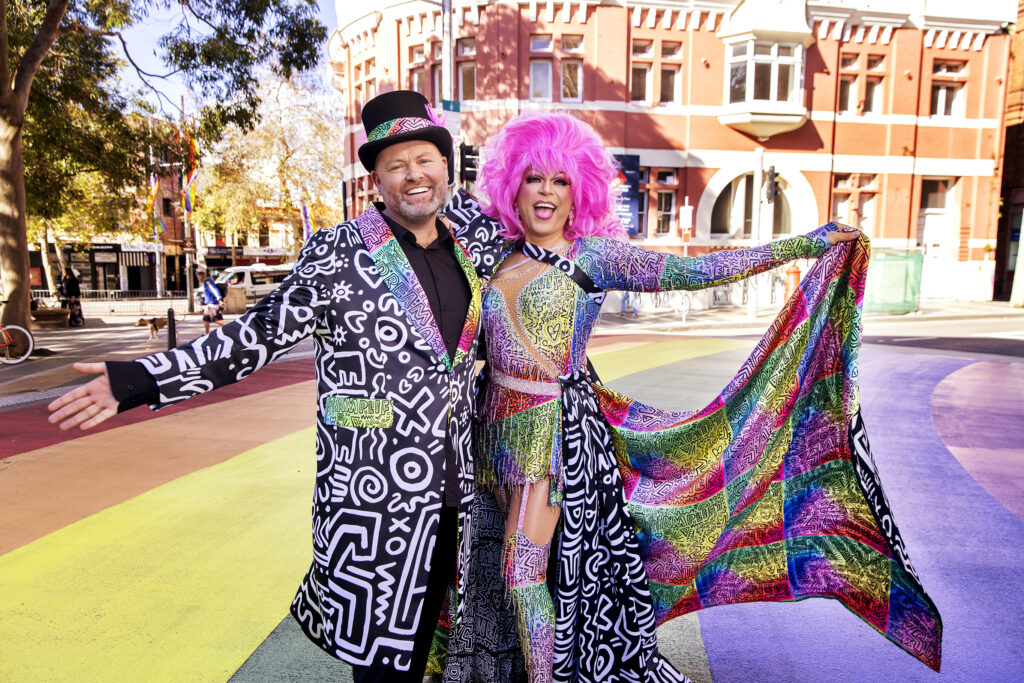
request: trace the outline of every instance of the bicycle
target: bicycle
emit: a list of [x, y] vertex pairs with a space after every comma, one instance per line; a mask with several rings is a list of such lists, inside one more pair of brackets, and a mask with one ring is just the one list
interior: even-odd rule
[[[0, 363], [14, 365], [22, 362], [30, 356], [34, 348], [34, 339], [30, 332], [21, 326], [0, 324]], [[6, 301], [0, 301], [0, 304], [6, 304]]]

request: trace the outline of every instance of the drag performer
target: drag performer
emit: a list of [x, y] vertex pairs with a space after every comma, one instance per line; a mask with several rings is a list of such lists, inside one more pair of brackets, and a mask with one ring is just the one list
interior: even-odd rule
[[[487, 383], [479, 396], [477, 481], [494, 487], [506, 513], [503, 571], [531, 681], [684, 681], [657, 651], [655, 627], [668, 618], [710, 605], [753, 600], [793, 600], [815, 594], [836, 597], [914, 655], [914, 636], [886, 630], [894, 619], [937, 632], [937, 612], [900, 566], [856, 479], [845, 434], [855, 399], [840, 379], [851, 375], [843, 360], [855, 362], [859, 310], [852, 298], [852, 269], [837, 263], [848, 253], [859, 232], [830, 224], [803, 235], [759, 247], [686, 258], [629, 246], [615, 217], [612, 183], [618, 169], [592, 128], [569, 115], [526, 113], [510, 121], [489, 145], [479, 177], [483, 210], [498, 219], [509, 242], [483, 295], [482, 322], [487, 343]], [[710, 407], [694, 415], [659, 411], [607, 390], [587, 375], [586, 348], [606, 290], [650, 291], [703, 288], [737, 281], [796, 258], [820, 257], [827, 252], [835, 256], [817, 269], [845, 275], [826, 297], [809, 280], [795, 297], [804, 322], [791, 302], [737, 378]], [[554, 576], [547, 575], [553, 537], [555, 541]], [[896, 584], [906, 589], [901, 602], [890, 596]]]

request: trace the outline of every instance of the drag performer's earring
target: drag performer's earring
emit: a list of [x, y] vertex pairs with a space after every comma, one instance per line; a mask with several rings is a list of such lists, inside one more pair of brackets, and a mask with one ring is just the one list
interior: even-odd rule
[[520, 218], [520, 212], [518, 206], [518, 204], [514, 204], [513, 208], [516, 219], [519, 220]]
[[567, 225], [570, 229], [571, 228], [574, 222], [575, 215], [575, 211], [574, 206], [572, 209], [571, 207], [568, 217], [568, 221]]

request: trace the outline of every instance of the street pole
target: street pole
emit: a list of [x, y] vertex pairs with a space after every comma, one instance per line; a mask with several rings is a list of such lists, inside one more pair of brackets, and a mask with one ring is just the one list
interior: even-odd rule
[[452, 43], [453, 27], [452, 0], [441, 0], [443, 28], [442, 37], [442, 90], [444, 99], [453, 100], [455, 91], [453, 73], [453, 47]]
[[[195, 242], [192, 238], [189, 218], [187, 212], [183, 217], [183, 226], [184, 230], [183, 243], [183, 247], [186, 257], [186, 280], [187, 310], [190, 314], [195, 312], [194, 295], [193, 297], [194, 262], [193, 253], [194, 255]], [[180, 165], [181, 171], [181, 182], [180, 187], [184, 188], [187, 181], [186, 174], [186, 165], [183, 159]], [[184, 109], [184, 98], [182, 94], [181, 101], [181, 126], [183, 132], [185, 128]], [[191, 250], [189, 247], [190, 243], [192, 246]]]
[[[764, 174], [764, 147], [759, 147], [757, 151], [758, 161], [756, 165], [753, 180], [753, 189], [752, 196], [755, 201], [752, 213], [751, 235], [755, 244], [760, 244], [764, 242], [761, 235], [761, 211]], [[757, 291], [755, 285], [755, 279], [759, 276], [753, 276], [746, 279], [747, 289], [747, 318], [754, 321], [757, 316], [758, 305], [757, 300]]]

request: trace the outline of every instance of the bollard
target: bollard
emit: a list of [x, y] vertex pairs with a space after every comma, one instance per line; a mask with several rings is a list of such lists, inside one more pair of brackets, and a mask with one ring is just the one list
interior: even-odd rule
[[801, 274], [799, 267], [794, 262], [784, 269], [785, 279], [785, 300], [788, 301], [799, 286]]
[[167, 346], [168, 350], [171, 350], [177, 346], [176, 341], [175, 314], [173, 308], [169, 308], [167, 312]]

